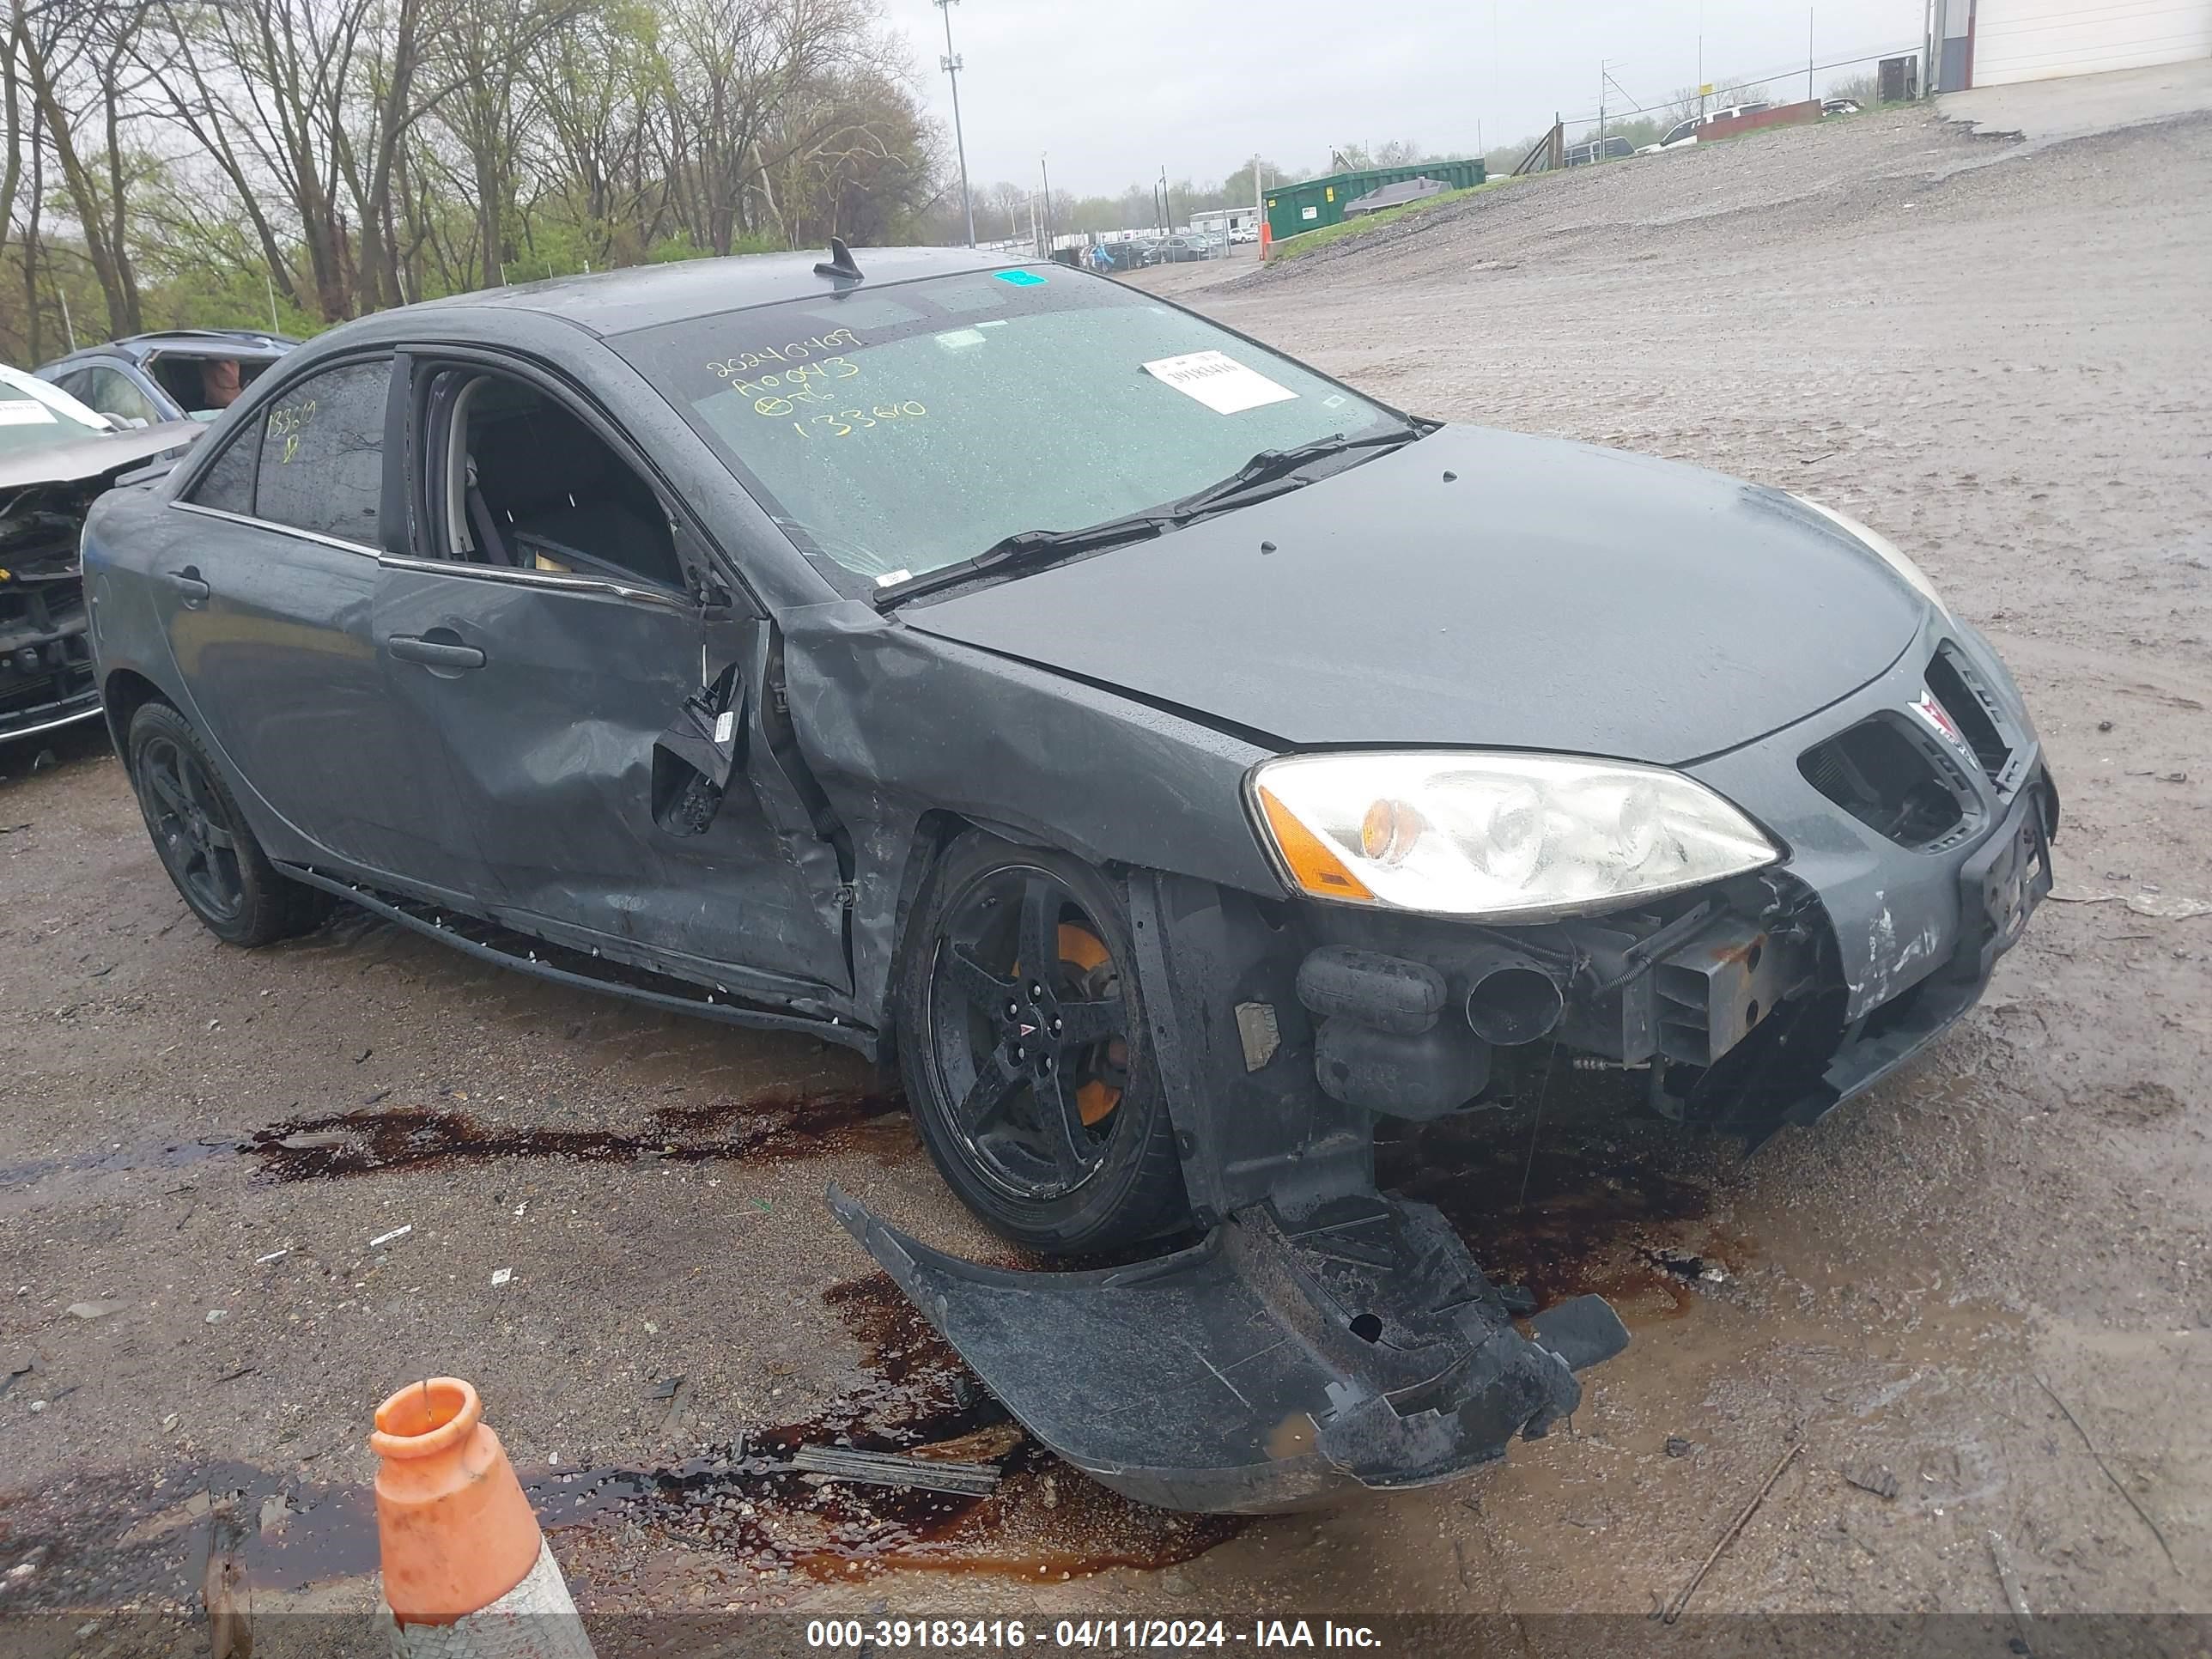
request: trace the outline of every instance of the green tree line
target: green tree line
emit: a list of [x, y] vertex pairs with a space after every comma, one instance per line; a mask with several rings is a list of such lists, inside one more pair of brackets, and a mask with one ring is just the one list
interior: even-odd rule
[[945, 204], [948, 148], [873, 0], [12, 0], [0, 80], [9, 145], [0, 182], [0, 356], [33, 364], [80, 340], [171, 325], [275, 326], [303, 333], [385, 307], [481, 287], [699, 254], [924, 239]]

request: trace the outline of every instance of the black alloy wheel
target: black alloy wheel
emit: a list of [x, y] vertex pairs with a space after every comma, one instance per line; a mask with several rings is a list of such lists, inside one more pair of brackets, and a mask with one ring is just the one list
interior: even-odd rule
[[930, 1152], [961, 1197], [1003, 1234], [1038, 1248], [1061, 1251], [1108, 1248], [1152, 1235], [1181, 1222], [1186, 1209], [1167, 1114], [1146, 1056], [1139, 1000], [1127, 970], [1128, 928], [1115, 885], [1080, 860], [971, 835], [951, 848], [916, 918], [926, 929], [911, 942], [902, 1046], [910, 1099]]
[[202, 920], [213, 923], [235, 921], [242, 914], [246, 898], [236, 836], [226, 824], [227, 812], [203, 759], [167, 732], [151, 735], [139, 750], [139, 777], [148, 821], [157, 850], [173, 882]]
[[220, 939], [241, 946], [259, 946], [309, 930], [327, 916], [335, 901], [323, 892], [288, 878], [272, 866], [195, 729], [180, 712], [164, 702], [148, 702], [132, 715], [126, 739], [128, 770], [155, 850], [178, 891], [198, 918]]

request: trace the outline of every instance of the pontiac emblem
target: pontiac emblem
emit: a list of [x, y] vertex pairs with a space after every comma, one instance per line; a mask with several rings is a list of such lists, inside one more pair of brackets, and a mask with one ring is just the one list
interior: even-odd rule
[[1939, 734], [1961, 750], [1967, 750], [1966, 740], [1954, 720], [1931, 692], [1923, 690], [1923, 696], [1910, 705], [1911, 709]]

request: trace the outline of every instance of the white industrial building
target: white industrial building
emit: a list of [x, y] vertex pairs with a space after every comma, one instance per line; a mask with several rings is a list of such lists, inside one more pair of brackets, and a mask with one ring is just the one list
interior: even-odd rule
[[1929, 0], [1929, 71], [1934, 90], [1948, 92], [2045, 78], [2141, 68], [2212, 56], [2212, 0]]

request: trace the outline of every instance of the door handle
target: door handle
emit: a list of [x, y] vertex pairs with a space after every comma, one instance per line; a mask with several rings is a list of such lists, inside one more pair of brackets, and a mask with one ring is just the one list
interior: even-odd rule
[[211, 587], [201, 576], [196, 566], [187, 565], [180, 569], [165, 573], [167, 582], [179, 592], [187, 606], [195, 608], [205, 603], [211, 596]]
[[416, 636], [394, 635], [387, 641], [390, 653], [393, 658], [450, 672], [481, 668], [487, 661], [484, 652], [476, 647]]

